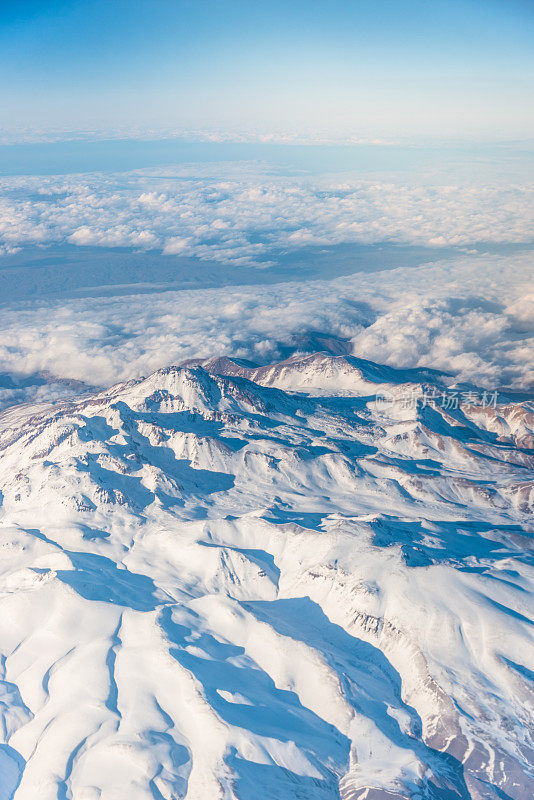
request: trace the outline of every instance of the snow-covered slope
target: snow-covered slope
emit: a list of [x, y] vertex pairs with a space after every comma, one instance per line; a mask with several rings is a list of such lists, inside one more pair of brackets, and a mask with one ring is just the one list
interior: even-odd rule
[[278, 363], [264, 366], [255, 366], [239, 360], [223, 357], [185, 362], [187, 366], [199, 365], [213, 373], [244, 377], [258, 384], [317, 395], [358, 396], [367, 393], [375, 394], [379, 388], [405, 387], [419, 384], [423, 381], [433, 381], [442, 386], [444, 374], [435, 370], [421, 369], [398, 369], [385, 365], [380, 365], [364, 359], [343, 355], [334, 356], [326, 352], [317, 352], [305, 355], [296, 355]]
[[52, 406], [15, 406], [0, 415], [0, 716], [0, 800], [69, 800], [231, 800], [397, 800], [401, 798], [530, 800], [534, 793], [532, 590], [531, 523], [534, 465], [532, 408], [522, 402], [487, 407], [467, 402], [454, 409], [405, 403], [402, 398], [442, 386], [437, 372], [401, 372], [355, 359], [313, 355], [261, 369], [218, 358], [201, 366], [173, 367], [98, 394]]

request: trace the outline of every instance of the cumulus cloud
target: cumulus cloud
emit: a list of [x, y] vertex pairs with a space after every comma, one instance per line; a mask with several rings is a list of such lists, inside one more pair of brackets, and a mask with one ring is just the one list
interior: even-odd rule
[[458, 378], [494, 387], [506, 385], [525, 387], [533, 378], [533, 342], [524, 326], [524, 298], [532, 272], [532, 257], [529, 253], [510, 256], [468, 255], [446, 261], [367, 274], [357, 274], [328, 281], [297, 281], [266, 286], [241, 286], [69, 300], [41, 300], [38, 304], [20, 303], [5, 308], [0, 315], [0, 362], [6, 371], [33, 373], [46, 369], [57, 376], [102, 385], [148, 373], [160, 367], [189, 358], [228, 354], [265, 362], [283, 355], [294, 343], [294, 334], [309, 331], [323, 331], [348, 340], [353, 354], [398, 366], [428, 366], [453, 372]]
[[[503, 256], [483, 254], [472, 249], [475, 243], [531, 243], [534, 237], [533, 186], [486, 186], [480, 185], [422, 186], [321, 177], [282, 177], [257, 164], [189, 166], [112, 175], [0, 178], [0, 253], [12, 253], [29, 245], [48, 247], [53, 261], [54, 246], [117, 248], [156, 253], [162, 262], [171, 255], [230, 265], [229, 271], [281, 262], [284, 252], [304, 253], [300, 262], [305, 269], [307, 248], [386, 242], [437, 248], [455, 246], [457, 255], [451, 260], [326, 280], [310, 280], [296, 267], [285, 276], [288, 282], [241, 286], [202, 288], [203, 276], [190, 275], [199, 289], [181, 289], [161, 270], [166, 290], [140, 295], [142, 276], [128, 275], [128, 265], [118, 270], [118, 284], [134, 283], [125, 296], [71, 297], [84, 283], [73, 284], [70, 298], [51, 295], [57, 284], [36, 269], [34, 300], [21, 300], [32, 292], [14, 292], [22, 274], [11, 268], [2, 270], [0, 281], [4, 295], [0, 309], [0, 371], [27, 375], [46, 370], [57, 376], [105, 386], [192, 357], [226, 353], [264, 362], [289, 352], [298, 332], [321, 331], [347, 339], [355, 355], [399, 366], [429, 366], [453, 372], [461, 379], [492, 385], [526, 386], [532, 379], [531, 296], [532, 257], [527, 251]], [[91, 264], [83, 263], [105, 285], [107, 263]], [[59, 283], [69, 283], [58, 266]]]
[[528, 292], [521, 297], [506, 308], [505, 311], [512, 325], [519, 330], [531, 333], [534, 326], [534, 292]]
[[237, 170], [235, 166], [192, 171], [188, 168], [132, 172], [118, 175], [91, 175], [43, 178], [12, 177], [0, 179], [0, 248], [68, 243], [83, 246], [125, 247], [241, 264], [254, 264], [268, 262], [277, 251], [311, 245], [326, 246], [348, 243], [394, 242], [435, 247], [471, 245], [478, 242], [530, 242], [534, 237], [534, 187], [529, 185], [508, 187], [475, 185], [423, 186], [368, 181], [276, 176], [248, 165]]

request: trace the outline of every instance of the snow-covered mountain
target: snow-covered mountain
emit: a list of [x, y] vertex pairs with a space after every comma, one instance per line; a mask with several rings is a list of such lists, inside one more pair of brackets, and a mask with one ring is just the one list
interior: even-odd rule
[[401, 371], [349, 357], [315, 354], [264, 367], [223, 359], [161, 370], [147, 378], [55, 405], [14, 406], [0, 414], [0, 716], [0, 800], [220, 800], [399, 800], [403, 798], [529, 800], [534, 794], [531, 507], [534, 495], [534, 413], [527, 402], [486, 401], [434, 371]]

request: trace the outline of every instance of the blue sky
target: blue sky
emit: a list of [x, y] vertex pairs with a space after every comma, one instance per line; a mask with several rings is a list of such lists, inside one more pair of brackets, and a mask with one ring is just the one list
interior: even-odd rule
[[452, 136], [498, 139], [531, 137], [534, 128], [533, 77], [534, 4], [529, 0], [381, 0], [369, 2], [358, 0], [266, 0], [260, 3], [240, 0], [61, 0], [55, 2], [3, 2], [0, 11], [0, 125], [6, 129], [75, 130], [139, 128], [163, 132], [171, 128], [269, 132], [377, 137]]

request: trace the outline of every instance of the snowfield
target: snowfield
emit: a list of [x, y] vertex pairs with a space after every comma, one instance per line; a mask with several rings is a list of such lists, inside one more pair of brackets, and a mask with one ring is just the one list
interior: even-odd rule
[[429, 370], [399, 370], [348, 357], [314, 354], [262, 368], [225, 358], [160, 370], [149, 377], [70, 401], [10, 407], [0, 415], [0, 800], [402, 800], [529, 800], [534, 794], [533, 692], [534, 688], [532, 514], [534, 495], [534, 410], [531, 404], [500, 396], [497, 406], [464, 401], [457, 408], [420, 402], [428, 392], [452, 391], [444, 376]]

